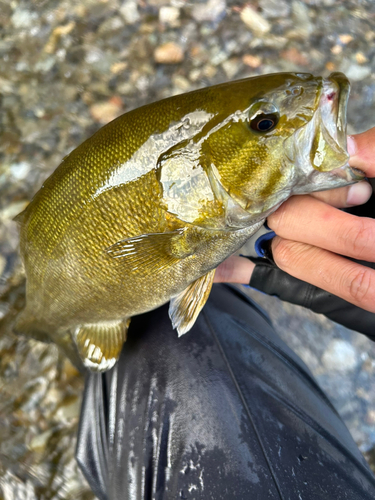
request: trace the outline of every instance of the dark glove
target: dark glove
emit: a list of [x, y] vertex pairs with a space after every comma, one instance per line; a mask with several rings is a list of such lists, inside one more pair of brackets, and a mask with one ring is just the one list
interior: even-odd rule
[[[375, 314], [364, 310], [326, 291], [291, 276], [277, 267], [271, 258], [269, 238], [263, 236], [261, 241], [254, 244], [258, 254], [265, 257], [248, 257], [256, 264], [249, 285], [267, 294], [277, 296], [282, 300], [306, 307], [317, 313], [322, 313], [332, 320], [346, 327], [366, 335], [375, 342]], [[345, 210], [355, 215], [375, 218], [375, 198], [374, 193], [366, 204]], [[375, 263], [372, 263], [350, 259], [360, 264], [375, 269]]]

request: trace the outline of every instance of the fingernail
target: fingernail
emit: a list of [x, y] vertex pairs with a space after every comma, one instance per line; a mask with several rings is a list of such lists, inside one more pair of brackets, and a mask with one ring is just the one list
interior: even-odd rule
[[364, 181], [353, 185], [349, 188], [347, 196], [347, 206], [351, 206], [360, 205], [366, 203], [371, 196], [372, 192], [371, 186], [368, 182]]
[[350, 156], [354, 156], [356, 154], [357, 150], [356, 143], [353, 137], [351, 136], [347, 136], [347, 150]]

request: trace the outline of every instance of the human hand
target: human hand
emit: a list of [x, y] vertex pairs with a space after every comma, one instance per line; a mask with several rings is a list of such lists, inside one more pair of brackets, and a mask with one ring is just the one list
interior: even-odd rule
[[[292, 197], [267, 219], [267, 225], [279, 235], [272, 240], [272, 254], [278, 267], [291, 275], [325, 290], [363, 309], [375, 312], [375, 271], [369, 268], [349, 260], [343, 256], [371, 262], [375, 262], [375, 220], [363, 217], [359, 217], [343, 212], [337, 209], [364, 203], [371, 197], [371, 186], [364, 181], [352, 186], [308, 195]], [[375, 129], [348, 138], [348, 149], [351, 156], [350, 164], [364, 171], [368, 177], [375, 177]], [[231, 257], [220, 265], [216, 273], [215, 281], [249, 283], [255, 266], [250, 260], [239, 257]]]

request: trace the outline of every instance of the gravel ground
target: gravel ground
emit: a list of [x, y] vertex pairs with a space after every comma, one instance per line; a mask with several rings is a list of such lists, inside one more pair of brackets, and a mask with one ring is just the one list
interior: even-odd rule
[[[23, 303], [23, 274], [18, 255], [18, 233], [12, 218], [23, 209], [48, 175], [55, 169], [63, 157], [104, 124], [124, 112], [157, 99], [229, 80], [278, 71], [305, 71], [325, 75], [333, 71], [345, 71], [353, 85], [349, 106], [349, 133], [361, 131], [374, 125], [375, 91], [375, 5], [373, 1], [309, 0], [301, 1], [271, 0], [250, 1], [246, 3], [215, 0], [196, 2], [153, 0], [88, 0], [80, 2], [73, 0], [0, 0], [0, 107], [0, 491], [4, 500], [94, 498], [74, 462], [74, 449], [83, 379], [53, 346], [17, 337], [11, 331], [12, 319]], [[360, 448], [370, 461], [375, 454], [375, 347], [369, 340], [310, 312], [251, 291], [271, 315], [280, 334], [310, 367], [346, 422]]]

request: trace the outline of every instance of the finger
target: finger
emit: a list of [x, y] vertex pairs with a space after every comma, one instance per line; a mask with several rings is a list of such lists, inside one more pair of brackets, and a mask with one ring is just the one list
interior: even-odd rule
[[275, 237], [272, 244], [273, 257], [278, 267], [295, 277], [312, 284], [368, 311], [375, 312], [375, 271], [371, 269], [350, 261], [329, 251], [306, 244]]
[[255, 266], [249, 259], [243, 257], [235, 256], [231, 256], [218, 266], [215, 273], [214, 282], [220, 282], [235, 283], [248, 284]]
[[361, 205], [367, 202], [371, 196], [372, 192], [372, 186], [366, 181], [362, 181], [350, 186], [312, 193], [311, 196], [324, 202], [334, 207], [341, 208], [346, 208], [358, 205]]
[[292, 197], [279, 208], [275, 213], [268, 217], [267, 224], [278, 235], [286, 239], [306, 243], [343, 255], [370, 262], [375, 261], [375, 220], [368, 218], [351, 215], [328, 205], [308, 195]]
[[363, 171], [367, 176], [371, 178], [375, 177], [375, 127], [360, 134], [347, 137], [347, 145], [350, 156], [349, 164]]

